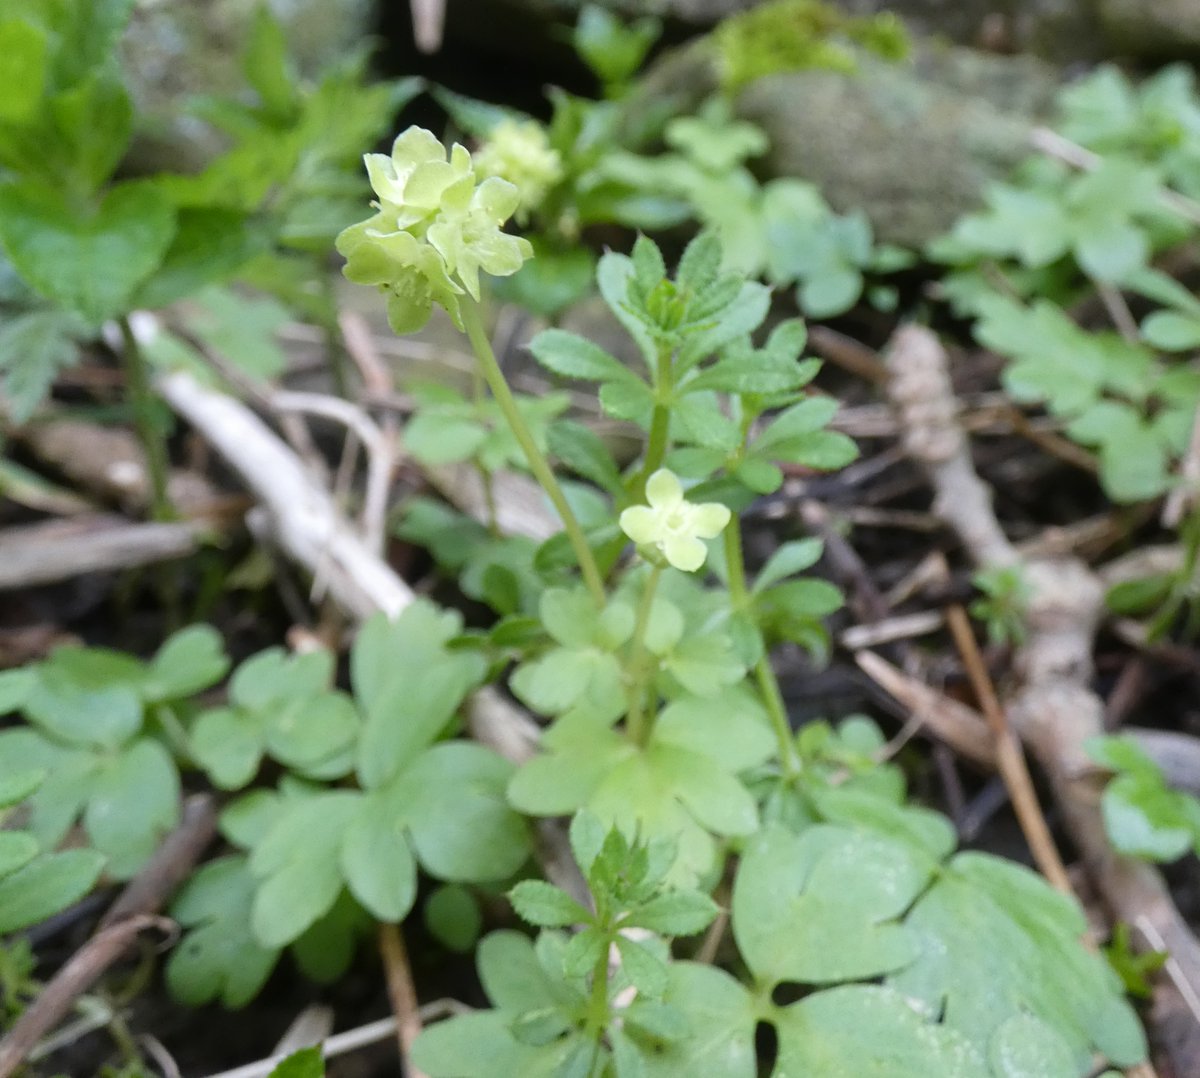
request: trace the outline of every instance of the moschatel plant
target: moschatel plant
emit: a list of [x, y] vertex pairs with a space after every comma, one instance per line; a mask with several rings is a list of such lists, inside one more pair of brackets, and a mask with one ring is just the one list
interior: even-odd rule
[[[426, 502], [413, 506], [402, 528], [434, 542], [440, 560], [500, 616], [492, 627], [467, 631], [460, 616], [419, 599], [392, 622], [380, 616], [363, 626], [350, 652], [348, 692], [336, 687], [333, 656], [269, 650], [244, 660], [214, 700], [230, 664], [214, 631], [197, 626], [177, 634], [147, 663], [106, 649], [70, 648], [0, 679], [0, 706], [21, 719], [0, 732], [0, 803], [19, 825], [0, 846], [0, 927], [19, 928], [76, 899], [100, 876], [132, 877], [177, 818], [180, 786], [204, 780], [229, 796], [219, 828], [232, 849], [195, 873], [171, 908], [186, 932], [167, 964], [167, 983], [182, 1001], [242, 1006], [256, 995], [285, 951], [314, 979], [340, 977], [371, 924], [403, 922], [418, 904], [420, 873], [438, 882], [423, 912], [436, 937], [459, 951], [472, 946], [483, 922], [473, 894], [504, 889], [538, 937], [504, 929], [480, 941], [476, 960], [491, 1007], [432, 1027], [415, 1043], [415, 1062], [434, 1078], [618, 1078], [808, 1074], [913, 1078], [1084, 1078], [1100, 1061], [1123, 1067], [1145, 1059], [1144, 1037], [1115, 972], [1083, 943], [1083, 913], [1026, 868], [979, 853], [954, 853], [954, 830], [942, 816], [911, 804], [878, 727], [864, 717], [791, 729], [770, 654], [785, 643], [821, 654], [828, 645], [822, 620], [842, 603], [835, 587], [803, 575], [822, 555], [814, 539], [789, 540], [753, 572], [743, 557], [740, 512], [784, 483], [784, 465], [832, 470], [856, 456], [852, 441], [826, 429], [837, 403], [813, 389], [803, 323], [785, 319], [764, 332], [769, 290], [724, 267], [720, 242], [709, 232], [689, 243], [673, 273], [649, 238], [598, 260], [598, 290], [642, 359], [631, 366], [587, 338], [551, 328], [532, 339], [531, 354], [552, 377], [591, 387], [604, 411], [639, 432], [641, 450], [623, 466], [589, 426], [515, 397], [491, 348], [483, 308], [485, 275], [514, 274], [533, 247], [503, 230], [520, 192], [500, 175], [478, 176], [469, 151], [410, 128], [387, 155], [367, 156], [376, 213], [337, 237], [349, 278], [378, 288], [398, 332], [418, 328], [440, 307], [467, 336], [492, 399], [474, 402], [489, 425], [474, 449], [492, 470], [522, 463], [540, 484], [563, 529], [543, 544], [507, 538]], [[460, 735], [463, 700], [486, 680], [499, 680], [545, 723], [538, 755], [518, 767]], [[533, 877], [529, 818], [573, 815], [570, 844], [590, 894], [573, 897]], [[429, 453], [433, 431], [457, 421], [444, 400], [428, 395], [408, 434]], [[73, 826], [88, 848], [52, 852]]]
[[[545, 883], [523, 881], [510, 893], [518, 912], [543, 930], [535, 942], [510, 931], [488, 937], [479, 948], [480, 974], [494, 1008], [432, 1028], [417, 1042], [416, 1061], [430, 1075], [752, 1075], [760, 1072], [754, 1032], [762, 1021], [775, 1027], [774, 1073], [1004, 1075], [1089, 1074], [1097, 1054], [1123, 1066], [1145, 1058], [1143, 1037], [1114, 972], [1081, 945], [1081, 911], [1023, 868], [981, 854], [953, 854], [953, 832], [939, 815], [905, 804], [901, 773], [878, 760], [883, 738], [866, 719], [792, 732], [770, 661], [771, 648], [784, 640], [820, 650], [823, 617], [841, 604], [835, 588], [798, 576], [821, 556], [813, 540], [786, 543], [750, 581], [736, 513], [783, 483], [782, 463], [834, 469], [854, 458], [854, 444], [825, 428], [836, 404], [809, 389], [818, 364], [802, 358], [804, 325], [784, 321], [755, 343], [769, 303], [766, 288], [722, 268], [721, 245], [711, 233], [693, 240], [670, 275], [658, 246], [643, 236], [629, 256], [609, 252], [596, 268], [599, 291], [643, 358], [639, 370], [579, 335], [551, 328], [531, 341], [532, 356], [553, 376], [594, 385], [603, 411], [642, 430], [644, 450], [623, 468], [600, 439], [579, 422], [555, 422], [536, 437], [497, 363], [485, 330], [477, 272], [513, 274], [532, 249], [500, 230], [520, 196], [500, 175], [477, 180], [468, 152], [411, 129], [397, 139], [391, 160], [369, 159], [378, 213], [338, 238], [349, 276], [384, 292], [394, 329], [421, 325], [438, 304], [467, 335], [498, 407], [564, 527], [559, 537], [508, 554], [500, 624], [482, 639], [515, 696], [547, 721], [540, 753], [507, 780], [508, 802], [530, 816], [575, 815], [571, 845], [591, 891], [590, 907]], [[706, 964], [675, 960], [669, 940], [701, 932], [714, 916], [713, 888], [730, 904], [741, 977]], [[497, 540], [483, 529], [461, 537], [446, 563], [463, 567]], [[425, 506], [415, 530], [429, 535], [454, 525]], [[558, 480], [554, 461], [584, 482]]]

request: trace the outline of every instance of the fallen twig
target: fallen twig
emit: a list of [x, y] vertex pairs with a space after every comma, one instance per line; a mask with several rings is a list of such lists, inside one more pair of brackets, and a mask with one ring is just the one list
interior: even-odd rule
[[169, 933], [174, 930], [174, 923], [163, 917], [141, 914], [123, 920], [102, 930], [85, 943], [61, 968], [0, 1042], [0, 1078], [11, 1078], [40, 1039], [66, 1015], [74, 1003], [134, 942], [142, 932], [153, 928]]
[[1074, 891], [1038, 801], [1019, 740], [1010, 727], [977, 644], [966, 613], [961, 606], [955, 604], [946, 608], [946, 619], [972, 685], [973, 690], [993, 736], [997, 768], [1007, 788], [1017, 818], [1038, 867], [1050, 883], [1063, 893], [1073, 895]]
[[202, 529], [191, 523], [133, 523], [115, 514], [88, 514], [18, 526], [0, 531], [0, 592], [61, 581], [96, 572], [110, 572], [187, 557], [197, 550]]
[[396, 924], [384, 923], [379, 926], [379, 946], [385, 974], [389, 998], [396, 1021], [397, 1040], [404, 1073], [408, 1078], [428, 1078], [425, 1074], [414, 1066], [411, 1060], [412, 1047], [422, 1028], [417, 995], [408, 960], [406, 947], [400, 927]]
[[[1099, 779], [1084, 750], [1086, 740], [1104, 732], [1102, 701], [1090, 690], [1093, 639], [1102, 610], [1103, 584], [1078, 558], [1022, 559], [1004, 534], [992, 508], [990, 493], [973, 469], [966, 441], [958, 424], [945, 353], [933, 333], [910, 324], [897, 332], [887, 354], [894, 381], [889, 386], [908, 451], [925, 469], [935, 492], [935, 508], [955, 531], [976, 566], [1013, 565], [1020, 567], [1031, 592], [1025, 617], [1027, 636], [1013, 658], [1018, 683], [1005, 702], [1010, 723], [1032, 750], [1049, 779], [1074, 844], [1113, 917], [1135, 925], [1143, 917], [1167, 944], [1185, 982], [1200, 996], [1200, 945], [1180, 914], [1160, 873], [1150, 865], [1118, 855], [1109, 843], [1099, 808]], [[1160, 983], [1158, 1024], [1188, 1027], [1174, 1049], [1182, 1073], [1195, 1073], [1200, 1054], [1200, 1028], [1177, 989]]]
[[[183, 371], [159, 379], [159, 390], [167, 401], [220, 452], [259, 501], [264, 528], [285, 552], [310, 572], [323, 571], [332, 599], [355, 618], [363, 620], [380, 611], [394, 618], [415, 598], [410, 588], [376, 551], [371, 550], [336, 508], [328, 492], [313, 480], [295, 453], [248, 408], [232, 398], [203, 386]], [[537, 725], [490, 686], [476, 692], [469, 706], [471, 733], [513, 762], [523, 762], [537, 738]], [[587, 890], [562, 837], [550, 843], [545, 832], [562, 830], [550, 821], [538, 822], [544, 848], [563, 852], [542, 862], [547, 877], [582, 901], [587, 901]]]

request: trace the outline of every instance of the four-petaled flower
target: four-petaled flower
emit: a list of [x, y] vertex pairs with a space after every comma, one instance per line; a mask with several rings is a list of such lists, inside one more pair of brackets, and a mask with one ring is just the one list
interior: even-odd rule
[[655, 546], [672, 566], [685, 571], [695, 571], [703, 565], [707, 555], [707, 548], [701, 540], [713, 538], [720, 534], [729, 522], [732, 513], [726, 506], [716, 503], [691, 503], [686, 500], [678, 478], [669, 469], [659, 469], [646, 481], [647, 506], [636, 506], [625, 509], [620, 516], [620, 526], [627, 536], [640, 546]]
[[425, 324], [435, 303], [443, 307], [462, 329], [459, 297], [466, 293], [479, 300], [479, 271], [503, 277], [516, 272], [533, 251], [527, 240], [504, 233], [501, 228], [517, 207], [520, 195], [512, 183], [490, 176], [477, 185], [470, 153], [457, 143], [448, 154], [440, 141], [429, 131], [411, 126], [395, 140], [391, 156], [370, 153], [363, 158], [378, 201], [371, 203], [378, 211], [372, 218], [346, 228], [337, 239], [337, 248], [347, 259], [345, 276], [356, 283], [375, 285], [388, 294], [389, 321], [397, 334], [412, 332]]

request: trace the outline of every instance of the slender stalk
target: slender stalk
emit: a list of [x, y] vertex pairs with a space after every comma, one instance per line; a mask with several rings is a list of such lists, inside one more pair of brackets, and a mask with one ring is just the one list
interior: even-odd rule
[[468, 297], [462, 297], [462, 316], [467, 335], [495, 400], [525, 454], [531, 470], [549, 498], [563, 523], [586, 584], [597, 606], [601, 608], [605, 605], [606, 595], [602, 576], [579, 522], [571, 509], [545, 456], [537, 445], [529, 428], [519, 411], [483, 326], [478, 305]]
[[609, 957], [607, 947], [594, 966], [585, 1028], [588, 1035], [598, 1046], [600, 1038], [607, 1023], [608, 1013], [608, 987]]
[[974, 693], [994, 737], [997, 767], [1009, 793], [1015, 814], [1039, 869], [1051, 885], [1066, 895], [1074, 895], [1070, 879], [1041, 809], [1018, 737], [1011, 728], [981, 654], [967, 615], [962, 607], [956, 604], [947, 607], [944, 613], [956, 646], [961, 656]]
[[640, 487], [643, 491], [647, 480], [663, 463], [669, 444], [670, 400], [673, 389], [671, 358], [672, 352], [670, 346], [659, 346], [655, 384], [656, 403], [653, 411], [645, 459], [640, 479]]
[[[799, 774], [800, 766], [782, 694], [768, 654], [764, 651], [755, 666], [755, 676], [770, 723], [777, 739], [781, 765], [786, 776], [792, 778]], [[741, 538], [740, 521], [735, 517], [725, 529], [724, 538], [728, 584], [732, 606], [736, 613], [747, 606], [748, 595]]]
[[167, 489], [169, 462], [165, 440], [155, 421], [156, 399], [150, 387], [150, 381], [145, 361], [128, 319], [123, 317], [119, 321], [123, 342], [121, 356], [137, 433], [146, 457], [148, 476], [150, 483], [152, 517], [157, 521], [174, 520], [175, 514], [168, 497]]
[[652, 670], [645, 661], [645, 637], [662, 568], [656, 565], [652, 568], [640, 601], [632, 639], [629, 665], [632, 676], [629, 709], [626, 720], [626, 730], [637, 745], [643, 745], [649, 733], [645, 711], [645, 703], [647, 692], [647, 680]]

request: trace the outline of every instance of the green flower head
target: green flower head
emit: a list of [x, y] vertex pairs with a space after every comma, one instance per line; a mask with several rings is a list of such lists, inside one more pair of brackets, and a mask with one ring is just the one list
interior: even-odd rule
[[561, 180], [564, 174], [561, 155], [550, 147], [545, 129], [535, 121], [518, 122], [512, 119], [504, 119], [494, 127], [488, 140], [474, 155], [475, 168], [481, 175], [505, 179], [516, 187], [519, 195], [517, 218], [520, 222], [543, 200], [548, 190]]
[[527, 240], [504, 233], [501, 228], [517, 207], [519, 195], [513, 184], [490, 176], [477, 185], [470, 153], [457, 143], [448, 154], [440, 141], [429, 131], [412, 126], [395, 140], [391, 155], [367, 154], [364, 159], [371, 185], [378, 198], [374, 217], [345, 229], [336, 240], [337, 249], [348, 259], [343, 273], [354, 282], [376, 286], [388, 294], [389, 322], [397, 334], [413, 332], [425, 325], [434, 304], [443, 306], [461, 329], [460, 297], [464, 294], [480, 299], [479, 271], [503, 277], [516, 272], [533, 251]]
[[720, 534], [729, 522], [732, 514], [726, 506], [716, 503], [691, 503], [686, 500], [678, 478], [668, 469], [659, 469], [646, 481], [647, 506], [636, 506], [624, 509], [618, 523], [627, 536], [640, 546], [655, 547], [673, 567], [690, 572], [699, 569], [706, 561], [707, 549], [701, 540], [713, 538]]

